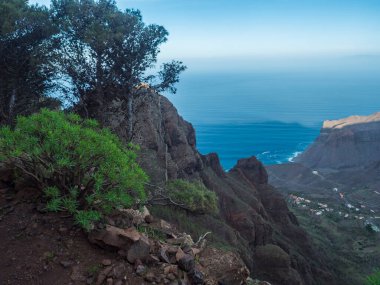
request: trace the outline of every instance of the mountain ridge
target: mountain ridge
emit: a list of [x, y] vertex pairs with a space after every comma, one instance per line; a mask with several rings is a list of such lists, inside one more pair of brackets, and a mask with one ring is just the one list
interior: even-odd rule
[[[217, 236], [223, 237], [224, 241], [236, 248], [254, 276], [266, 280], [274, 284], [337, 284], [337, 276], [323, 263], [323, 257], [313, 250], [312, 244], [305, 231], [298, 226], [297, 220], [287, 207], [285, 200], [268, 182], [265, 167], [255, 158], [243, 159], [233, 168], [228, 172], [224, 172], [220, 164], [217, 154], [213, 153], [206, 155], [200, 154], [196, 148], [196, 140], [194, 127], [180, 116], [175, 108], [168, 99], [156, 93], [151, 89], [147, 89], [144, 95], [133, 98], [133, 131], [130, 139], [124, 128], [130, 118], [122, 111], [125, 107], [122, 102], [114, 102], [110, 105], [111, 115], [106, 124], [126, 141], [131, 140], [141, 146], [141, 165], [148, 173], [154, 183], [164, 184], [166, 179], [181, 179], [202, 181], [209, 189], [215, 192], [219, 198], [221, 212], [218, 217], [207, 216], [202, 218], [189, 217], [193, 222], [210, 230]], [[276, 257], [282, 256], [282, 262], [278, 262]]]

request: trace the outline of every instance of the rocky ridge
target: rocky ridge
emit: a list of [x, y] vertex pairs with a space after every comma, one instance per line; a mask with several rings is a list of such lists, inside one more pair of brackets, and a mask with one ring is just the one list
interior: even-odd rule
[[299, 227], [297, 220], [287, 207], [285, 200], [268, 182], [268, 177], [264, 167], [256, 158], [241, 159], [236, 166], [227, 173], [221, 167], [218, 156], [214, 154], [202, 155], [197, 151], [195, 131], [192, 125], [179, 116], [174, 106], [164, 97], [157, 94], [152, 90], [147, 89], [144, 95], [133, 98], [133, 132], [130, 138], [125, 128], [130, 118], [123, 111], [126, 107], [124, 102], [115, 102], [109, 107], [110, 115], [106, 124], [127, 141], [130, 139], [141, 146], [141, 163], [150, 176], [154, 183], [164, 185], [166, 178], [171, 179], [177, 178], [202, 181], [209, 189], [214, 191], [218, 194], [220, 212], [218, 216], [206, 216], [201, 219], [194, 217], [189, 217], [190, 221], [210, 230], [215, 236], [222, 237], [225, 242], [237, 249], [253, 276], [269, 281], [274, 284], [337, 284], [336, 278], [323, 262], [323, 258], [314, 250], [306, 232]]
[[380, 154], [380, 149], [379, 145], [380, 137], [380, 112], [369, 116], [353, 116], [338, 120], [328, 120], [324, 122], [319, 137], [300, 155], [293, 160], [311, 168], [319, 168], [339, 169], [366, 166], [374, 162], [379, 160]]

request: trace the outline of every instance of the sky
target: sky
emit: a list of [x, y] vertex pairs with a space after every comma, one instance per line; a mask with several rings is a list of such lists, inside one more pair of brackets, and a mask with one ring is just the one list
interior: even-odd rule
[[[117, 0], [118, 5], [121, 9], [132, 8], [141, 10], [146, 23], [162, 24], [170, 33], [169, 40], [161, 49], [160, 60], [179, 59], [196, 66], [205, 68], [210, 64], [217, 68], [218, 64], [228, 65], [236, 63], [241, 68], [252, 65], [251, 61], [255, 61], [255, 66], [263, 68], [259, 61], [264, 61], [266, 66], [271, 66], [271, 59], [278, 66], [283, 63], [288, 68], [296, 57], [298, 66], [303, 64], [302, 58], [307, 59], [308, 65], [312, 59], [317, 66], [321, 58], [328, 62], [332, 58], [351, 57], [352, 58], [380, 56], [380, 0], [220, 0]], [[50, 0], [32, 0], [29, 2], [49, 5]]]

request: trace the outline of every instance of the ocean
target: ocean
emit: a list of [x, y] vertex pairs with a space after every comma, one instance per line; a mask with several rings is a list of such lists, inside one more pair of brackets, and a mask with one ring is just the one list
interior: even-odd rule
[[195, 126], [197, 138], [197, 146], [201, 153], [217, 152], [226, 171], [235, 165], [238, 159], [255, 155], [266, 165], [288, 162], [315, 140], [324, 120], [341, 118], [353, 115], [365, 115], [380, 111], [380, 68], [369, 66], [362, 65], [358, 68], [326, 68], [294, 70], [282, 70], [228, 71], [214, 70], [188, 71], [184, 73], [178, 86], [178, 94], [168, 96], [183, 117]]

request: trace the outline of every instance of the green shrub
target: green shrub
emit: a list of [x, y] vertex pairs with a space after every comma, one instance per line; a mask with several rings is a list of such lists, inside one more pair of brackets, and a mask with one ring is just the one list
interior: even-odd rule
[[369, 275], [366, 279], [366, 281], [365, 285], [380, 285], [380, 270], [376, 270], [373, 274]]
[[129, 207], [145, 200], [144, 184], [147, 180], [147, 176], [136, 162], [136, 153], [137, 147], [133, 145], [123, 146], [119, 139], [108, 130], [100, 128], [95, 120], [84, 120], [75, 114], [66, 114], [43, 109], [41, 112], [27, 117], [19, 117], [14, 129], [5, 126], [0, 129], [0, 160], [12, 167], [17, 175], [31, 177], [43, 192], [47, 200], [46, 209], [50, 211], [59, 211], [66, 210], [74, 215], [76, 222], [86, 229], [91, 227], [93, 221], [100, 219], [101, 214], [108, 213], [118, 207]]
[[175, 203], [183, 205], [184, 207], [193, 212], [200, 213], [218, 213], [218, 201], [215, 192], [208, 190], [202, 183], [196, 182], [190, 182], [183, 180], [177, 180], [169, 181], [166, 186], [168, 193], [168, 195]]

